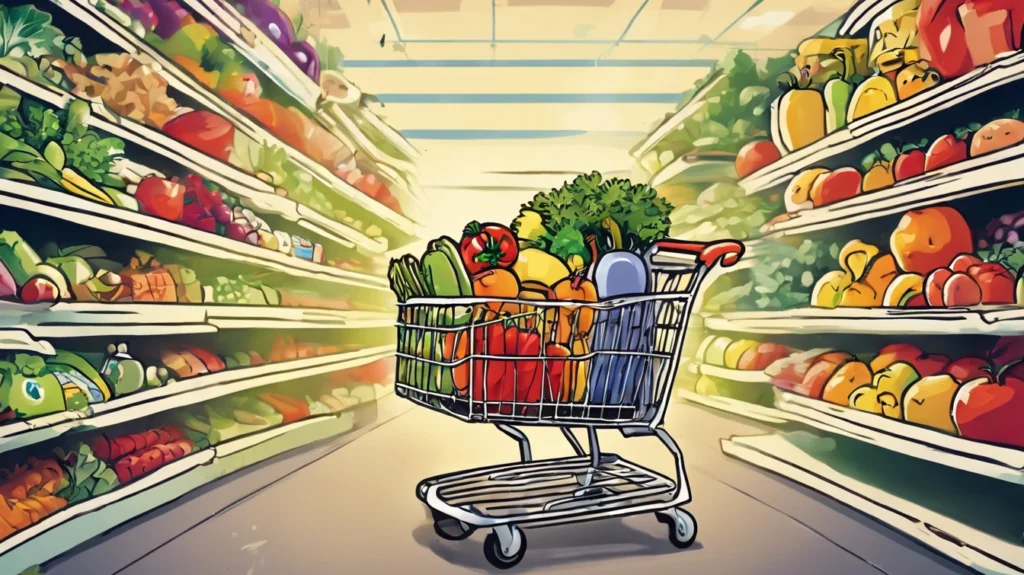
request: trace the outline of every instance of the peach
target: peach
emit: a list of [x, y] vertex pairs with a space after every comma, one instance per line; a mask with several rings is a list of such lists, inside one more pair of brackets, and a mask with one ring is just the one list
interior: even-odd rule
[[953, 259], [949, 267], [950, 271], [963, 273], [967, 272], [971, 267], [979, 265], [983, 263], [979, 258], [969, 253], [962, 253]]
[[964, 273], [953, 273], [945, 283], [942, 289], [942, 300], [945, 305], [950, 307], [979, 305], [982, 301], [982, 291], [979, 285], [968, 275]]
[[793, 212], [814, 207], [809, 195], [819, 176], [828, 173], [828, 170], [820, 168], [812, 168], [802, 172], [793, 178], [784, 193], [784, 199], [787, 212]]
[[[895, 259], [891, 254], [887, 254], [874, 260], [873, 261], [863, 280], [867, 285], [871, 287], [878, 296], [884, 295], [885, 291], [898, 274]], [[881, 300], [873, 305], [881, 305]]]
[[872, 381], [872, 374], [868, 366], [862, 362], [852, 361], [840, 367], [827, 382], [822, 394], [822, 399], [828, 402], [843, 406], [849, 406], [849, 398], [853, 391], [862, 386], [870, 385]]
[[939, 268], [947, 267], [958, 254], [972, 252], [973, 244], [971, 230], [963, 216], [956, 209], [946, 206], [939, 206], [910, 211], [905, 214], [890, 237], [890, 248], [900, 268], [905, 271], [926, 275]]
[[981, 303], [988, 305], [1001, 304], [1011, 304], [1015, 302], [1016, 283], [1013, 277], [1005, 267], [997, 263], [981, 263], [971, 267], [967, 271], [968, 275], [976, 281], [981, 291]]
[[934, 307], [945, 307], [943, 295], [943, 289], [948, 280], [954, 273], [947, 268], [940, 268], [935, 270], [929, 275], [925, 281], [925, 297], [929, 306]]
[[819, 359], [812, 366], [808, 371], [803, 379], [802, 386], [808, 397], [817, 398], [821, 398], [824, 390], [827, 384], [832, 378], [836, 371], [841, 367], [841, 363]]
[[950, 357], [938, 354], [923, 354], [917, 358], [906, 362], [913, 366], [915, 370], [920, 376], [925, 377], [932, 376], [943, 372], [950, 363]]

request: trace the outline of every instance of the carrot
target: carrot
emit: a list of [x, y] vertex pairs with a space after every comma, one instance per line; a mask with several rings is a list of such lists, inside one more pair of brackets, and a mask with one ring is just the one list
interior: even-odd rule
[[[17, 531], [13, 527], [4, 520], [0, 518], [0, 541], [11, 535]], [[1, 502], [0, 506], [6, 506], [6, 502]]]
[[[464, 359], [468, 356], [469, 350], [469, 338], [467, 333], [463, 332], [449, 332], [444, 335], [442, 346], [442, 361], [447, 362], [456, 362]], [[469, 362], [463, 360], [463, 362], [451, 368], [454, 386], [460, 394], [465, 394], [469, 385]]]
[[45, 510], [47, 515], [51, 514], [67, 506], [67, 502], [65, 499], [51, 495], [35, 495], [31, 497]]
[[24, 506], [18, 506], [16, 502], [0, 498], [0, 519], [15, 530], [23, 529], [29, 526], [33, 523], [30, 513]]
[[310, 415], [308, 405], [304, 402], [299, 402], [289, 397], [282, 395], [268, 392], [259, 395], [259, 399], [267, 403], [283, 415], [283, 419], [282, 424], [286, 424], [304, 419]]

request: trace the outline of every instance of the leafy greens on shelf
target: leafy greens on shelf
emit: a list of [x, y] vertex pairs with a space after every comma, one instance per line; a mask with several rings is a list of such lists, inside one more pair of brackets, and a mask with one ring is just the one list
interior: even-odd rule
[[765, 242], [763, 248], [764, 254], [757, 254], [754, 266], [746, 272], [747, 281], [739, 285], [727, 286], [733, 279], [727, 274], [712, 284], [705, 299], [704, 310], [711, 312], [720, 312], [750, 310], [783, 310], [806, 306], [810, 300], [814, 279], [832, 267], [840, 250], [840, 245], [804, 240], [798, 247], [779, 242]]
[[20, 58], [26, 56], [33, 58], [51, 54], [60, 54], [62, 50], [59, 41], [63, 35], [59, 29], [51, 24], [52, 16], [29, 5], [20, 6], [0, 6], [0, 57]]

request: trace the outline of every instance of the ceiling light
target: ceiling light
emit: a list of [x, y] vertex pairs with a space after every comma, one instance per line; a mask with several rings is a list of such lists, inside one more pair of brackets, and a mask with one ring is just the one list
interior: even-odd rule
[[793, 18], [794, 13], [789, 11], [768, 11], [761, 14], [749, 16], [740, 22], [739, 27], [744, 30], [765, 29], [774, 29], [787, 23]]

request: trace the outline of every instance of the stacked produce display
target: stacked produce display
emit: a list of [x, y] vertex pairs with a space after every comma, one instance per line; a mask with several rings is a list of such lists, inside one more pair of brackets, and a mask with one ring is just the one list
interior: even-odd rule
[[[1017, 111], [1024, 72], [1020, 53], [1024, 14], [1016, 2], [905, 0], [898, 2], [865, 2], [858, 10], [872, 10], [871, 24], [839, 37], [808, 38], [782, 63], [779, 59], [754, 61], [740, 51], [727, 56], [684, 100], [679, 111], [633, 150], [640, 168], [665, 198], [693, 198], [672, 216], [672, 235], [681, 239], [746, 238], [750, 254], [744, 269], [714, 280], [702, 302], [703, 324], [691, 321], [691, 331], [703, 330], [700, 346], [690, 346], [686, 399], [772, 423], [798, 424], [979, 476], [1023, 484], [1021, 419], [1024, 415], [1024, 392], [1019, 375], [1024, 337], [1024, 292], [1019, 169], [1024, 130]], [[748, 112], [755, 128], [725, 149], [712, 149], [726, 134], [716, 113], [755, 92], [767, 95]], [[700, 148], [718, 154], [719, 177], [704, 177]], [[742, 69], [778, 70], [778, 93], [765, 74], [736, 77]], [[921, 540], [940, 549], [943, 543], [925, 536]]]
[[143, 489], [180, 483], [194, 487], [271, 456], [373, 422], [378, 401], [394, 382], [393, 305], [382, 254], [416, 238], [415, 150], [366, 106], [371, 100], [343, 77], [334, 47], [311, 37], [270, 1], [133, 0], [129, 1], [7, 2], [0, 6], [0, 328], [0, 451], [3, 455], [0, 513], [0, 572], [20, 572], [117, 525], [126, 505], [138, 513], [163, 503], [157, 495], [140, 504], [132, 499]]

